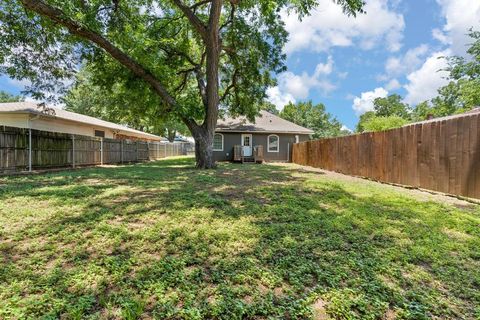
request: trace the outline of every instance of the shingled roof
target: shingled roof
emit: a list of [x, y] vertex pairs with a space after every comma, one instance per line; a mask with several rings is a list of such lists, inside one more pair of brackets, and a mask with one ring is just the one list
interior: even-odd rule
[[157, 140], [163, 138], [156, 135], [150, 134], [121, 125], [106, 121], [96, 118], [60, 109], [38, 104], [33, 102], [14, 102], [10, 103], [0, 103], [0, 113], [25, 113], [37, 115], [41, 115], [75, 122], [97, 126], [110, 129], [139, 134]]
[[266, 111], [262, 110], [259, 115], [255, 117], [255, 121], [251, 122], [243, 116], [235, 118], [227, 117], [223, 119], [218, 119], [216, 132], [227, 132], [272, 133], [281, 133], [304, 134], [311, 134], [315, 133], [311, 130], [295, 124], [279, 117]]

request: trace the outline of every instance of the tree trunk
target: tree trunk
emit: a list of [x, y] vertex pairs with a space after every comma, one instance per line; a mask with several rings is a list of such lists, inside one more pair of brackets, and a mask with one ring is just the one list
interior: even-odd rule
[[169, 141], [170, 142], [174, 142], [176, 135], [176, 130], [168, 129], [167, 127], [167, 138]]
[[196, 167], [202, 169], [212, 169], [216, 167], [216, 164], [213, 155], [213, 141], [214, 131], [209, 132], [209, 131], [200, 126], [199, 126], [192, 130], [192, 134], [195, 140], [195, 147]]
[[210, 9], [209, 19], [206, 36], [204, 34], [204, 39], [206, 50], [206, 95], [205, 116], [203, 124], [199, 127], [195, 127], [192, 131], [195, 140], [196, 150], [196, 158], [197, 168], [201, 168], [208, 169], [216, 167], [215, 161], [213, 157], [213, 140], [215, 132], [218, 115], [219, 99], [219, 71], [220, 49], [220, 38], [219, 34], [220, 24], [220, 17], [222, 9], [222, 0], [213, 0]]

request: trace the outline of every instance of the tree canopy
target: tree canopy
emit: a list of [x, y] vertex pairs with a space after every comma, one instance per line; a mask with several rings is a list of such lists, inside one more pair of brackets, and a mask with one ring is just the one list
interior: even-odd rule
[[88, 115], [108, 121], [123, 124], [135, 129], [152, 133], [167, 137], [172, 142], [177, 133], [183, 134], [187, 134], [188, 130], [185, 125], [171, 113], [162, 113], [164, 107], [161, 100], [148, 89], [144, 87], [140, 88], [125, 87], [125, 83], [118, 82], [108, 86], [103, 86], [95, 80], [92, 74], [87, 67], [79, 72], [76, 77], [75, 85], [71, 88], [63, 99], [67, 110]]
[[24, 99], [24, 97], [19, 95], [14, 95], [4, 91], [0, 91], [0, 103], [12, 102], [16, 102], [23, 101]]
[[402, 102], [402, 97], [396, 93], [383, 98], [376, 98], [374, 101], [374, 111], [369, 111], [361, 115], [356, 128], [356, 132], [375, 131], [380, 131], [400, 127], [407, 123], [411, 120], [411, 110], [408, 104]]
[[299, 125], [310, 129], [314, 131], [313, 138], [335, 137], [348, 134], [348, 132], [342, 130], [342, 125], [339, 121], [326, 111], [325, 105], [321, 104], [313, 104], [311, 100], [306, 102], [299, 102], [295, 104], [291, 102], [285, 106], [279, 115], [285, 119]]
[[[88, 1], [68, 0], [17, 0], [0, 3], [0, 71], [18, 79], [31, 79], [32, 85], [26, 89], [38, 98], [46, 98], [45, 92], [61, 91], [67, 81], [71, 80], [80, 65], [86, 62], [90, 64], [95, 78], [107, 85], [122, 82], [141, 91], [148, 88], [162, 101], [165, 113], [171, 113], [182, 120], [195, 138], [197, 163], [199, 167], [214, 167], [212, 154], [213, 137], [220, 106], [233, 115], [243, 114], [253, 119], [265, 95], [266, 88], [274, 84], [273, 74], [285, 70], [285, 55], [281, 51], [288, 37], [279, 14], [284, 10], [303, 16], [320, 3], [315, 0], [246, 1], [230, 0], [184, 1], [180, 0], [162, 1], [146, 0], [116, 1], [94, 0]], [[348, 15], [362, 12], [363, 0], [335, 0]]]
[[394, 115], [390, 116], [374, 116], [369, 118], [362, 123], [363, 132], [380, 131], [398, 128], [410, 122], [404, 118]]
[[467, 50], [468, 58], [460, 56], [447, 57], [448, 63], [447, 71], [449, 71], [449, 76], [450, 82], [439, 90], [439, 95], [431, 101], [432, 107], [430, 112], [436, 116], [443, 116], [467, 111], [480, 104], [480, 32], [470, 30], [469, 35], [473, 41]]
[[374, 109], [377, 116], [383, 117], [396, 116], [407, 119], [409, 118], [409, 112], [410, 112], [408, 104], [402, 102], [402, 97], [397, 94], [393, 94], [383, 98], [376, 98], [374, 101]]

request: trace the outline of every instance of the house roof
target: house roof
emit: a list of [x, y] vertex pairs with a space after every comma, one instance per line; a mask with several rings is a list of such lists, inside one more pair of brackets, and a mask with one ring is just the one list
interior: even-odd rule
[[0, 103], [0, 113], [24, 113], [44, 116], [66, 120], [110, 129], [139, 135], [156, 140], [165, 140], [162, 137], [137, 130], [129, 128], [125, 126], [84, 115], [72, 112], [57, 108], [47, 107], [31, 102], [13, 102], [11, 103]]
[[441, 117], [431, 119], [418, 122], [411, 123], [404, 125], [404, 127], [413, 125], [429, 123], [436, 122], [453, 119], [479, 114], [480, 114], [480, 107], [476, 107], [471, 110], [463, 113], [457, 114]]
[[314, 131], [295, 124], [279, 117], [266, 111], [261, 110], [259, 115], [255, 117], [255, 121], [251, 122], [243, 116], [235, 118], [227, 117], [223, 119], [218, 119], [216, 132], [239, 132], [272, 133], [284, 133], [307, 134], [313, 134]]

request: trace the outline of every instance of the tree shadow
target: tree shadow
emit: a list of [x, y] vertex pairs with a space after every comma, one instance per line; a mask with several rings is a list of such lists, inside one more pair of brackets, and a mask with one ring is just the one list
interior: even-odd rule
[[[20, 293], [24, 298], [19, 303], [9, 298], [9, 306], [30, 316], [79, 317], [94, 315], [102, 318], [117, 317], [191, 318], [218, 319], [307, 318], [312, 316], [311, 306], [316, 299], [328, 300], [327, 311], [337, 318], [382, 318], [390, 310], [405, 318], [473, 315], [477, 297], [472, 293], [479, 285], [473, 279], [479, 274], [471, 260], [478, 239], [460, 235], [445, 234], [445, 227], [454, 230], [459, 223], [464, 229], [470, 220], [458, 222], [452, 209], [436, 204], [399, 197], [392, 199], [376, 195], [358, 194], [334, 182], [307, 183], [314, 174], [276, 166], [247, 166], [223, 163], [217, 170], [198, 171], [190, 159], [177, 159], [131, 166], [83, 170], [9, 181], [8, 190], [0, 195], [2, 199], [23, 197], [48, 201], [55, 205], [67, 203], [71, 211], [56, 210], [46, 219], [29, 221], [14, 234], [0, 233], [2, 260], [0, 280], [10, 292]], [[40, 302], [36, 307], [28, 306], [28, 300], [35, 292]], [[29, 283], [27, 287], [13, 285], [19, 280]], [[472, 232], [478, 232], [478, 227], [471, 227]]]

